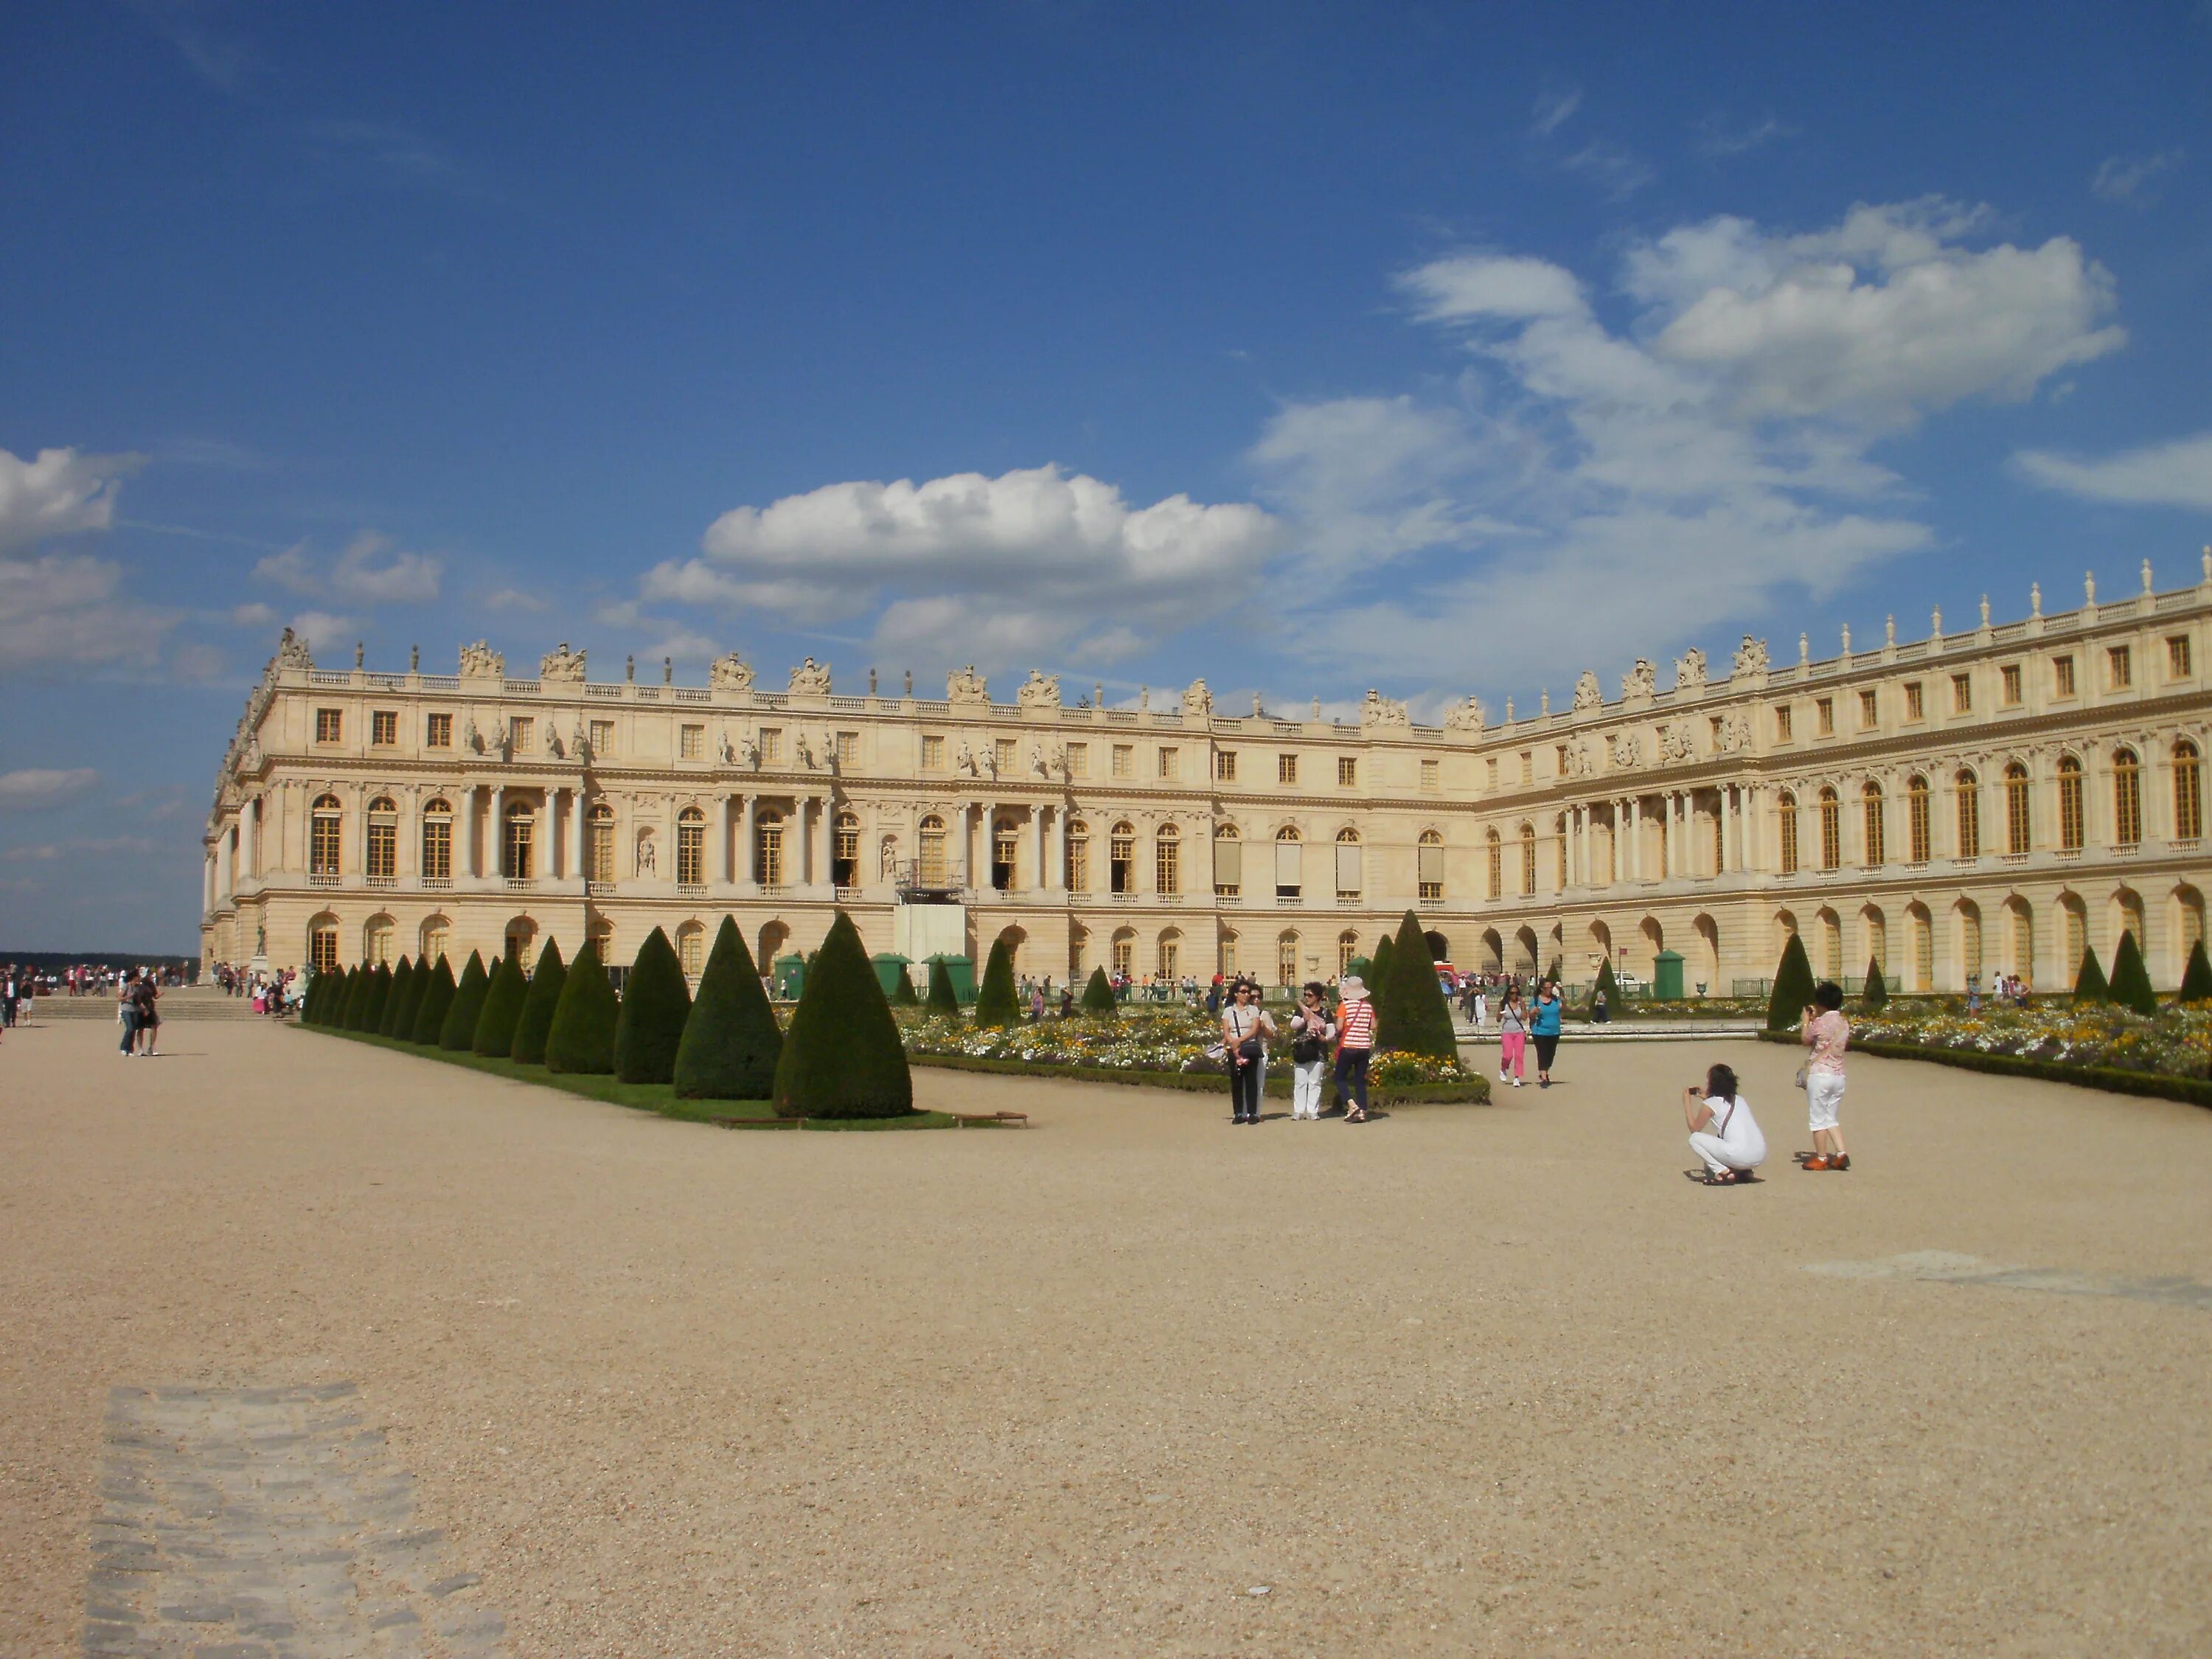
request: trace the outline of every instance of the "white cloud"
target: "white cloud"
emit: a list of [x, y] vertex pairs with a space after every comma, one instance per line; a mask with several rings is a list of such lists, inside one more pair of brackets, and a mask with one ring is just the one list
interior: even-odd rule
[[1531, 131], [1539, 137], [1549, 137], [1580, 108], [1583, 95], [1579, 88], [1563, 91], [1548, 90], [1538, 97], [1532, 117]]
[[90, 667], [121, 665], [150, 667], [175, 617], [122, 594], [122, 571], [117, 564], [87, 555], [46, 554], [33, 558], [0, 559], [0, 673], [50, 665]]
[[2098, 460], [2081, 460], [2039, 451], [2023, 452], [2015, 457], [2016, 464], [2038, 484], [2096, 500], [2131, 504], [2212, 509], [2212, 431], [2164, 443], [2149, 446]]
[[1794, 136], [1796, 131], [1770, 115], [1760, 120], [1741, 126], [1732, 126], [1724, 116], [1716, 112], [1698, 124], [1699, 153], [1711, 157], [1727, 157], [1748, 153], [1778, 139]]
[[364, 530], [333, 560], [325, 563], [301, 543], [258, 561], [253, 575], [305, 598], [332, 598], [362, 605], [428, 603], [439, 597], [442, 565], [434, 556], [394, 550], [390, 538]]
[[354, 619], [317, 611], [308, 611], [295, 616], [289, 626], [311, 648], [323, 651], [327, 656], [340, 650], [350, 636], [356, 634], [357, 626]]
[[1580, 282], [1563, 268], [1540, 258], [1508, 256], [1462, 256], [1431, 261], [1400, 277], [1400, 286], [1421, 301], [1417, 313], [1423, 320], [1441, 321], [1485, 318], [1511, 319], [1580, 315], [1587, 309]]
[[542, 612], [549, 608], [549, 601], [540, 595], [510, 586], [498, 589], [485, 595], [482, 602], [485, 608], [498, 611], [513, 611], [532, 613]]
[[119, 853], [149, 854], [157, 850], [155, 842], [148, 837], [125, 836], [59, 842], [24, 845], [8, 849], [4, 855], [7, 860], [49, 862], [106, 855]]
[[1623, 201], [1657, 177], [1656, 169], [1640, 155], [1621, 146], [1594, 139], [1560, 161], [1561, 167], [1583, 175], [1596, 184], [1608, 201]]
[[808, 624], [877, 615], [875, 643], [937, 662], [1012, 663], [1117, 625], [1155, 633], [1182, 627], [1233, 604], [1241, 586], [1255, 579], [1279, 527], [1264, 510], [1249, 504], [1202, 505], [1181, 494], [1133, 508], [1113, 485], [1048, 465], [992, 477], [969, 472], [923, 482], [849, 482], [723, 514], [705, 533], [701, 557], [656, 566], [640, 584], [641, 601], [757, 611]]
[[143, 458], [131, 454], [84, 454], [72, 448], [43, 449], [28, 463], [0, 448], [0, 557], [14, 554], [53, 537], [85, 531], [104, 530], [110, 526], [120, 480], [139, 468]]
[[276, 623], [277, 613], [272, 607], [260, 602], [249, 602], [234, 606], [228, 614], [228, 619], [233, 626], [249, 629], [264, 629]]
[[82, 796], [99, 785], [100, 775], [95, 769], [82, 768], [65, 769], [26, 769], [0, 774], [0, 809], [20, 811], [57, 806]]
[[2179, 164], [2185, 153], [2179, 148], [2148, 155], [2131, 158], [2108, 157], [2100, 166], [2090, 184], [2091, 191], [2103, 200], [2147, 206], [2157, 199], [2163, 175]]

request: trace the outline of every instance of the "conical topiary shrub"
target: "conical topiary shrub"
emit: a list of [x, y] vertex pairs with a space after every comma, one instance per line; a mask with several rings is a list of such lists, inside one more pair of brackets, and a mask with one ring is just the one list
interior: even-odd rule
[[615, 992], [593, 944], [587, 942], [568, 969], [546, 1039], [544, 1061], [549, 1072], [598, 1075], [611, 1074], [614, 1063], [614, 1037], [620, 1011]]
[[509, 955], [491, 975], [470, 1044], [473, 1053], [489, 1057], [509, 1057], [514, 1036], [530, 989], [516, 955]]
[[[684, 1098], [759, 1100], [770, 1098], [784, 1038], [740, 928], [726, 915], [711, 951], [678, 1048], [673, 1079], [676, 1095]], [[900, 975], [912, 1001], [910, 981]]]
[[308, 1023], [319, 1027], [327, 1027], [332, 1024], [333, 1007], [342, 1007], [344, 981], [344, 970], [337, 967], [317, 974], [311, 986]]
[[1377, 1012], [1376, 1049], [1401, 1052], [1456, 1061], [1457, 1044], [1449, 1010], [1443, 995], [1431, 950], [1414, 912], [1406, 911], [1389, 956], [1389, 982]]
[[405, 1042], [411, 1036], [413, 1015], [419, 1004], [425, 964], [410, 962], [403, 956], [380, 1027], [380, 1034]]
[[993, 943], [975, 1009], [974, 1020], [978, 1027], [1003, 1027], [1018, 1024], [1021, 1017], [1013, 969], [1012, 950], [1003, 935]]
[[2124, 932], [2118, 949], [2109, 988], [2110, 1000], [2145, 1017], [2156, 1015], [2157, 1000], [2144, 962], [2132, 931]]
[[2193, 945], [2186, 963], [2178, 996], [2179, 1002], [2191, 1003], [2212, 999], [2212, 957], [2209, 957], [2204, 941], [2200, 938]]
[[447, 1015], [458, 990], [447, 958], [441, 954], [426, 982], [417, 1009], [410, 1039], [416, 1046], [431, 1047], [438, 1045]]
[[374, 975], [372, 966], [365, 962], [349, 972], [346, 1002], [340, 1028], [350, 1031], [362, 1030]]
[[375, 1034], [380, 1029], [383, 1015], [389, 1000], [392, 977], [389, 964], [379, 963], [368, 977], [367, 992], [359, 1028], [364, 1034]]
[[2078, 1006], [2106, 1003], [2111, 1000], [2110, 988], [2094, 948], [2085, 948], [2073, 994], [2073, 1002]]
[[449, 1051], [466, 1051], [472, 1046], [475, 1030], [489, 986], [489, 976], [479, 953], [472, 951], [461, 975], [437, 1038], [438, 1047]]
[[1878, 961], [1869, 960], [1862, 999], [1862, 1007], [1868, 1012], [1877, 1011], [1884, 1007], [1889, 1000], [1889, 994]]
[[1085, 1014], [1111, 1017], [1117, 1014], [1118, 1007], [1113, 987], [1103, 965], [1095, 966], [1086, 983], [1080, 1000], [1080, 1006]]
[[942, 959], [933, 957], [928, 963], [929, 976], [927, 1007], [933, 1013], [958, 1014], [959, 1007], [948, 967]]
[[920, 1003], [920, 998], [915, 989], [909, 968], [902, 967], [896, 977], [890, 1000], [894, 1006], [917, 1006]]
[[1395, 946], [1391, 937], [1386, 933], [1378, 940], [1369, 963], [1368, 971], [1361, 976], [1367, 987], [1370, 1000], [1374, 1006], [1378, 1028], [1378, 1045], [1381, 1025], [1386, 1016], [1388, 988], [1395, 954]]
[[538, 956], [510, 1047], [509, 1058], [520, 1064], [544, 1064], [546, 1042], [567, 972], [556, 940], [549, 939]]
[[870, 1118], [902, 1116], [913, 1110], [911, 1079], [900, 1035], [855, 927], [841, 909], [812, 965], [780, 1058], [772, 1096], [777, 1115], [787, 1117]]
[[1804, 1010], [1812, 1005], [1815, 982], [1802, 938], [1793, 931], [1786, 940], [1773, 983], [1766, 1023], [1768, 1030], [1796, 1030], [1802, 1024]]
[[619, 1006], [613, 1054], [615, 1077], [628, 1084], [665, 1084], [672, 1081], [677, 1054], [691, 1008], [691, 999], [680, 963], [665, 931], [655, 926], [644, 940], [625, 982]]
[[1603, 994], [1609, 1020], [1620, 1020], [1627, 1017], [1630, 1012], [1628, 999], [1613, 972], [1610, 957], [1601, 962], [1592, 990], [1592, 1007], [1594, 1011], [1599, 994]]

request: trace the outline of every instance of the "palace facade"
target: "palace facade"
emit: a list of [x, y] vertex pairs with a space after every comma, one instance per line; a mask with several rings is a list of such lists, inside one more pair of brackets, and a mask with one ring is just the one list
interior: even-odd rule
[[1162, 708], [1109, 708], [1036, 672], [1005, 702], [971, 670], [952, 675], [942, 697], [834, 689], [829, 667], [808, 660], [770, 692], [734, 653], [713, 664], [706, 686], [589, 678], [585, 654], [561, 646], [525, 678], [479, 643], [447, 675], [320, 668], [288, 632], [225, 754], [205, 834], [204, 957], [283, 967], [418, 955], [576, 951], [588, 937], [617, 965], [659, 925], [695, 976], [722, 915], [734, 915], [762, 963], [817, 946], [837, 907], [852, 915], [872, 952], [982, 954], [1006, 935], [1024, 974], [1079, 978], [1098, 963], [1145, 976], [1243, 971], [1277, 984], [1332, 975], [1416, 908], [1439, 956], [1465, 969], [1549, 966], [1586, 981], [1604, 957], [1643, 977], [1662, 950], [1680, 952], [1693, 993], [1749, 993], [1771, 976], [1787, 934], [1802, 933], [1817, 973], [1856, 979], [1872, 960], [1902, 989], [1954, 991], [2008, 970], [2051, 989], [2132, 930], [2161, 989], [2175, 985], [2205, 922], [2204, 785], [2212, 550], [2197, 586], [2124, 597], [2020, 620], [1928, 635], [1824, 658], [1779, 662], [1747, 635], [1723, 675], [1692, 649], [1666, 685], [1639, 659], [1613, 699], [1584, 672], [1566, 708], [1493, 719], [1471, 697], [1428, 726], [1370, 690], [1355, 723], [1274, 711], [1223, 712], [1199, 681]]

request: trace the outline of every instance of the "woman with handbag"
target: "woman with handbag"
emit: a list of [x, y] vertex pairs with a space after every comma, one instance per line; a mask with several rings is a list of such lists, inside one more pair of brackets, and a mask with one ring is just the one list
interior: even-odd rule
[[1277, 1034], [1271, 1018], [1259, 1005], [1257, 983], [1242, 977], [1232, 984], [1230, 1006], [1223, 1011], [1221, 1028], [1231, 1085], [1233, 1122], [1256, 1124], [1260, 1120], [1260, 1103], [1263, 1095], [1267, 1040]]
[[1291, 1020], [1293, 1073], [1292, 1120], [1319, 1120], [1323, 1073], [1327, 1063], [1328, 1046], [1336, 1036], [1336, 1028], [1327, 1004], [1325, 988], [1316, 981], [1304, 987], [1300, 1007]]

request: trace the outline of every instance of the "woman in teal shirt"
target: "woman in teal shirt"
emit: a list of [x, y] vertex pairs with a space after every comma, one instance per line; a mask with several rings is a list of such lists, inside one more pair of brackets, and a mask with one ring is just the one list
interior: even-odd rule
[[1549, 1073], [1559, 1043], [1561, 1030], [1563, 999], [1559, 983], [1547, 980], [1541, 982], [1531, 1012], [1530, 1034], [1536, 1049], [1540, 1088], [1549, 1088], [1551, 1081]]

